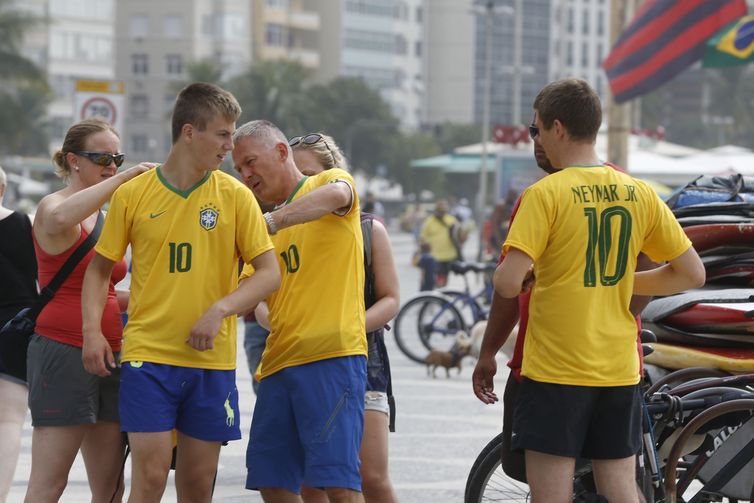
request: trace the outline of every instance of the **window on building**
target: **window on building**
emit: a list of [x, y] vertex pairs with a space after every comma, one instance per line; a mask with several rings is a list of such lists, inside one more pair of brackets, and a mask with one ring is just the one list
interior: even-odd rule
[[148, 146], [148, 140], [147, 135], [143, 134], [135, 134], [137, 135], [132, 135], [131, 140], [131, 150], [135, 153], [143, 153], [147, 152]]
[[417, 57], [421, 57], [422, 55], [422, 42], [423, 41], [419, 40], [415, 42], [415, 56]]
[[568, 7], [567, 10], [567, 24], [566, 29], [567, 33], [574, 33], [574, 16], [575, 16], [573, 7]]
[[149, 31], [149, 16], [145, 14], [135, 14], [131, 16], [129, 26], [129, 34], [131, 38], [144, 38], [148, 35]]
[[165, 56], [165, 70], [167, 74], [175, 75], [179, 75], [183, 73], [183, 60], [181, 54], [169, 54]]
[[285, 31], [282, 25], [272, 23], [268, 23], [265, 27], [265, 40], [268, 45], [272, 46], [285, 47]]
[[131, 118], [137, 119], [141, 118], [145, 118], [148, 116], [149, 108], [149, 99], [148, 95], [142, 94], [135, 94], [130, 96], [130, 103], [129, 110]]
[[589, 24], [590, 16], [590, 11], [586, 9], [582, 11], [582, 32], [584, 35], [588, 35], [589, 33], [590, 28]]
[[566, 45], [566, 65], [568, 66], [572, 66], [573, 64], [573, 43], [569, 40]]
[[289, 0], [266, 0], [266, 5], [269, 7], [277, 8], [282, 9], [288, 9], [289, 7]]
[[132, 74], [149, 74], [148, 55], [146, 54], [132, 54], [131, 58], [132, 62]]
[[416, 19], [417, 23], [422, 23], [423, 21], [423, 8], [421, 5], [416, 7]]
[[601, 10], [597, 12], [597, 35], [602, 35], [604, 34], [605, 22], [605, 10]]
[[581, 58], [581, 66], [584, 68], [588, 67], [589, 48], [587, 43], [583, 43], [582, 45]]
[[179, 39], [183, 37], [183, 20], [182, 16], [178, 15], [166, 15], [164, 18], [164, 23], [163, 32], [165, 37], [169, 39]]

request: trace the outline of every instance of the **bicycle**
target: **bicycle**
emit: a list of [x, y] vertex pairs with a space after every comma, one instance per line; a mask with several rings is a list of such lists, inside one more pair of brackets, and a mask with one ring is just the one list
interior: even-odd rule
[[[747, 475], [754, 479], [754, 393], [750, 386], [754, 381], [754, 374], [720, 377], [719, 369], [701, 369], [695, 368], [673, 372], [652, 387], [661, 392], [646, 395], [642, 405], [644, 428], [642, 455], [637, 457], [637, 482], [646, 502], [697, 502], [718, 501], [725, 496], [731, 503], [744, 499], [754, 500], [754, 480], [744, 479]], [[486, 445], [474, 463], [467, 479], [465, 502], [496, 501], [529, 501], [528, 485], [507, 476], [502, 469], [502, 432]], [[592, 490], [589, 463], [579, 463], [574, 479], [574, 501], [578, 501]], [[712, 447], [698, 453], [694, 435], [701, 432], [712, 441]], [[748, 441], [744, 448], [737, 449], [731, 438]], [[667, 465], [663, 473], [663, 452], [669, 452]]]
[[459, 332], [467, 336], [471, 328], [476, 322], [487, 319], [488, 309], [481, 300], [488, 295], [490, 286], [486, 285], [483, 290], [477, 293], [471, 292], [467, 276], [467, 272], [488, 273], [493, 270], [494, 264], [484, 263], [466, 263], [454, 262], [451, 266], [451, 271], [463, 275], [465, 286], [463, 291], [446, 290], [442, 291], [422, 292], [403, 305], [396, 318], [394, 330], [396, 343], [401, 351], [410, 359], [422, 364], [431, 351], [450, 351], [459, 341]]

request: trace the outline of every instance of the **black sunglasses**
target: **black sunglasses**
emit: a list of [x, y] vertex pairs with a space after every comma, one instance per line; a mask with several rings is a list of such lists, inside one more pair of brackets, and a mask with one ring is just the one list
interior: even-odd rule
[[333, 152], [321, 134], [317, 133], [310, 133], [305, 135], [292, 137], [288, 141], [290, 147], [294, 147], [299, 144], [309, 145], [313, 145], [321, 141], [322, 141], [328, 150], [332, 159], [332, 167], [336, 167], [337, 163]]
[[125, 159], [125, 153], [113, 154], [106, 152], [77, 151], [73, 153], [84, 157], [96, 164], [105, 167], [114, 162], [116, 167], [120, 167], [123, 163]]
[[539, 129], [536, 125], [532, 124], [530, 125], [529, 126], [529, 133], [532, 140], [536, 138], [539, 134]]

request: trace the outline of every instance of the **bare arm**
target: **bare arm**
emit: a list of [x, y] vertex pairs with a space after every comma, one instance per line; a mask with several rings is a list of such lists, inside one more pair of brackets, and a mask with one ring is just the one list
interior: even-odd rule
[[660, 267], [649, 271], [635, 272], [634, 295], [671, 295], [688, 289], [700, 287], [704, 285], [706, 277], [704, 266], [695, 249], [691, 247], [675, 259]]
[[102, 317], [107, 298], [109, 281], [115, 262], [110, 260], [95, 252], [86, 270], [82, 286], [81, 300], [82, 306], [82, 331], [83, 335], [82, 356], [84, 367], [87, 372], [101, 376], [107, 376], [111, 374], [107, 367], [115, 368], [115, 359], [109, 344], [102, 333], [101, 326]]
[[37, 218], [42, 217], [36, 228], [49, 235], [55, 235], [67, 231], [81, 222], [100, 208], [107, 202], [118, 187], [127, 181], [155, 166], [153, 163], [142, 163], [114, 175], [114, 176], [92, 186], [79, 191], [67, 197], [53, 197], [49, 198], [38, 213]]
[[269, 315], [269, 308], [266, 301], [261, 301], [256, 307], [254, 311], [255, 317], [258, 324], [264, 328], [269, 331], [270, 330]]
[[284, 228], [318, 219], [323, 216], [337, 211], [347, 209], [352, 205], [353, 195], [351, 185], [343, 181], [331, 182], [315, 189], [280, 209], [270, 213], [279, 230]]
[[499, 265], [494, 274], [493, 283], [496, 291], [501, 297], [510, 298], [517, 297], [524, 289], [525, 282], [530, 274], [533, 261], [527, 254], [520, 250], [515, 248], [510, 248], [503, 262]]
[[214, 303], [193, 326], [187, 341], [195, 349], [202, 351], [214, 348], [214, 340], [220, 329], [222, 321], [225, 317], [234, 316], [247, 311], [264, 299], [278, 288], [281, 282], [280, 273], [274, 250], [269, 250], [254, 258], [251, 262], [255, 270], [253, 275], [240, 283], [238, 287], [232, 292]]
[[[629, 310], [634, 316], [638, 316], [652, 299], [652, 296], [634, 295], [631, 298], [629, 306]], [[644, 271], [651, 270], [659, 266], [653, 262], [644, 254], [639, 254], [637, 261], [636, 271]]]
[[388, 234], [383, 224], [373, 219], [372, 232], [372, 267], [374, 278], [374, 285], [377, 301], [366, 310], [366, 331], [370, 332], [378, 329], [394, 318], [398, 311], [400, 300], [400, 291], [398, 275], [395, 266]]

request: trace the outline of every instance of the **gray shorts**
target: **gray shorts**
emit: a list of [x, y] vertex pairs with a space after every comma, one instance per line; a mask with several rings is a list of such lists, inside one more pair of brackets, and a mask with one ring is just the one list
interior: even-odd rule
[[[120, 377], [120, 368], [111, 369], [112, 374], [104, 378], [87, 373], [83, 366], [81, 348], [65, 344], [34, 334], [29, 343], [27, 362], [27, 372], [29, 392], [29, 407], [31, 411], [33, 426], [68, 426], [84, 424], [92, 424], [100, 421], [119, 422], [118, 407], [118, 392]], [[118, 353], [115, 361], [119, 360]]]
[[365, 396], [365, 410], [370, 410], [375, 411], [382, 412], [389, 415], [390, 410], [389, 407], [387, 393], [383, 392], [375, 391], [366, 391]]

